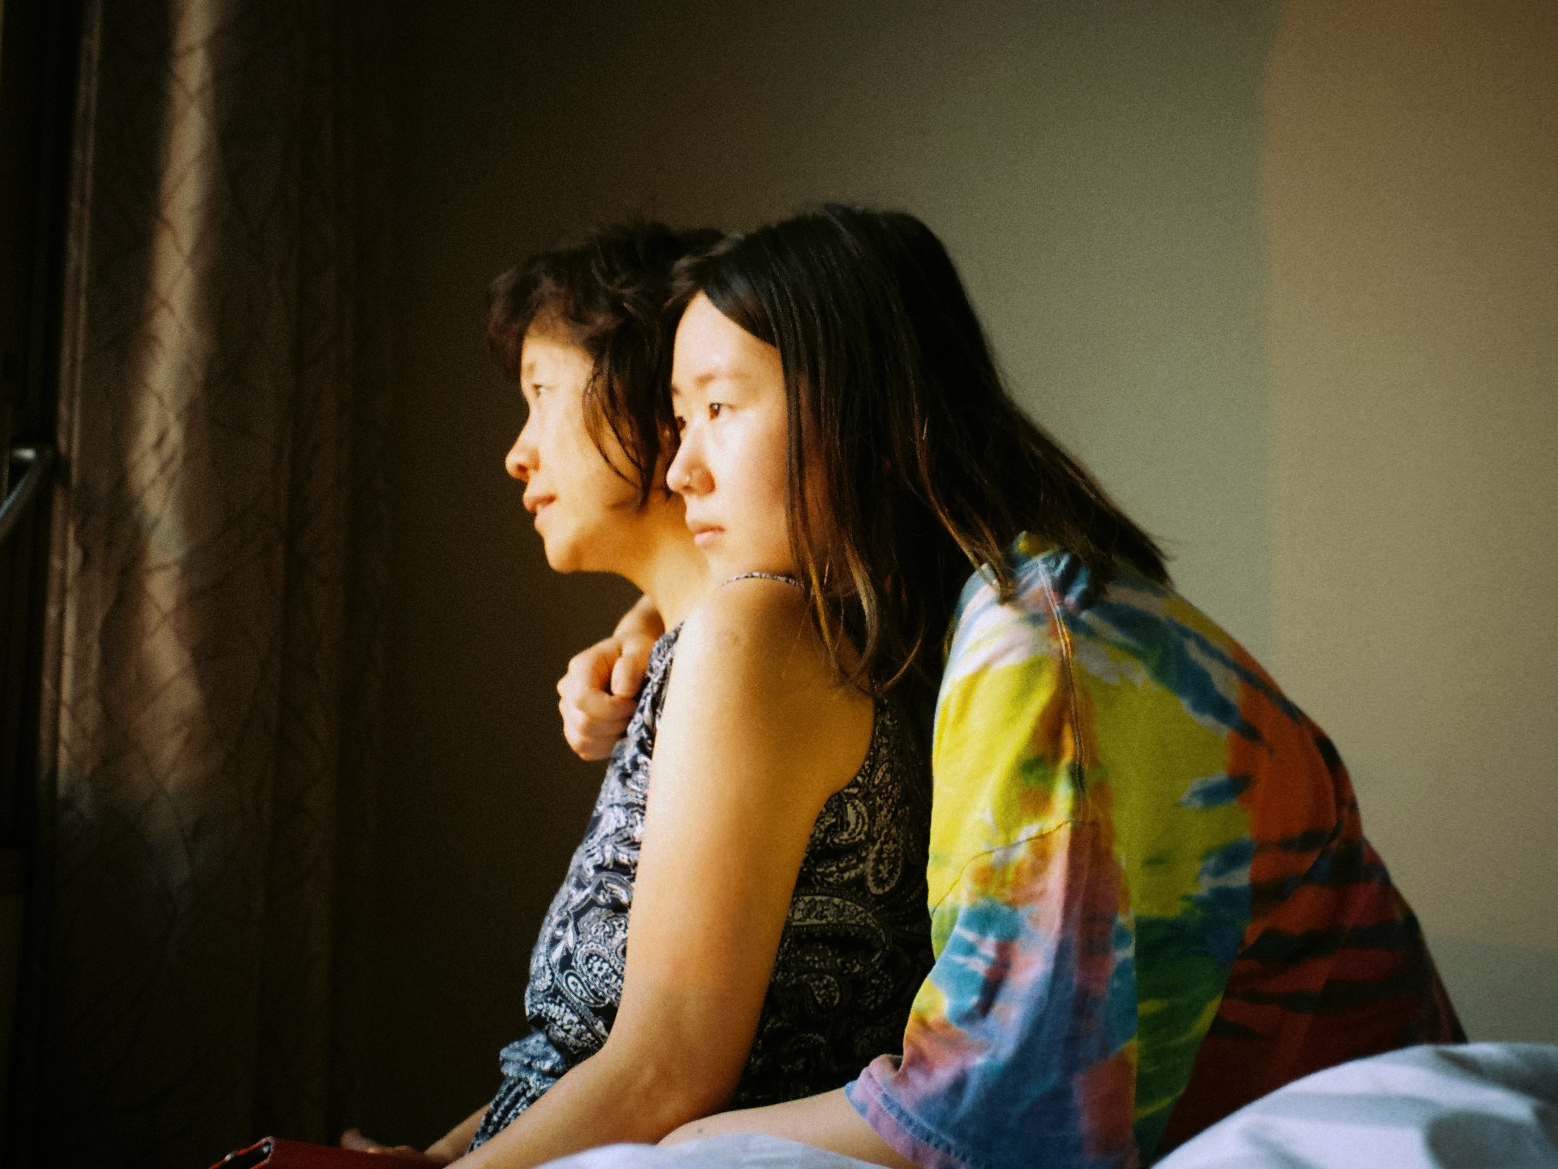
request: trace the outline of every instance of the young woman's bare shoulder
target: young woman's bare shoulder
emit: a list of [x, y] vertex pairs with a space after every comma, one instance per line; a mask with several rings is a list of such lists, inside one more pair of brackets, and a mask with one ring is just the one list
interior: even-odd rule
[[804, 593], [797, 587], [784, 581], [761, 578], [746, 578], [728, 582], [712, 590], [690, 612], [684, 624], [683, 636], [735, 635], [770, 636], [808, 624], [808, 605]]
[[704, 599], [685, 621], [678, 641], [661, 728], [662, 738], [685, 732], [743, 762], [751, 784], [756, 791], [771, 780], [785, 788], [814, 814], [824, 798], [844, 785], [858, 769], [869, 745], [874, 710], [871, 698], [842, 680], [813, 624], [806, 598], [795, 586], [773, 581], [743, 580], [726, 584]]
[[699, 669], [722, 677], [762, 675], [789, 688], [832, 688], [837, 680], [826, 648], [814, 626], [805, 594], [791, 584], [758, 578], [733, 581], [714, 590], [686, 617], [677, 647], [677, 668], [696, 662]]

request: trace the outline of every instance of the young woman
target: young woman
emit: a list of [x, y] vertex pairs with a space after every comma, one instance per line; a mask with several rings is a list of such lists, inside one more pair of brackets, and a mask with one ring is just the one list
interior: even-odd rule
[[[687, 495], [689, 523], [718, 522], [695, 471], [746, 413], [748, 388], [782, 378], [788, 415], [789, 529], [817, 626], [843, 672], [913, 681], [932, 675], [950, 644], [936, 712], [930, 882], [937, 963], [916, 999], [900, 1058], [878, 1057], [845, 1090], [692, 1123], [670, 1140], [715, 1133], [769, 1132], [890, 1166], [1121, 1166], [1145, 1162], [1259, 1095], [1325, 1066], [1396, 1047], [1463, 1038], [1412, 915], [1363, 835], [1349, 778], [1332, 745], [1228, 634], [1173, 592], [1158, 548], [1009, 398], [957, 273], [938, 239], [913, 216], [831, 206], [727, 241], [682, 265], [681, 297], [689, 300], [676, 347], [676, 413], [687, 425], [670, 484]], [[719, 353], [744, 355], [706, 383], [696, 375]], [[735, 460], [713, 477], [728, 491], [745, 464]]]
[[502, 1050], [503, 1083], [495, 1097], [426, 1152], [467, 1169], [528, 1166], [596, 1143], [659, 1139], [683, 1122], [726, 1106], [780, 1101], [841, 1084], [876, 1046], [895, 1041], [930, 958], [923, 868], [929, 808], [926, 754], [895, 705], [846, 680], [811, 622], [789, 543], [785, 400], [772, 357], [772, 393], [754, 398], [730, 374], [763, 347], [738, 330], [701, 367], [679, 373], [695, 393], [727, 391], [741, 406], [711, 410], [725, 439], [712, 441], [700, 414], [669, 477], [698, 498], [690, 513], [667, 489], [667, 436], [658, 425], [675, 319], [664, 314], [672, 262], [700, 241], [653, 224], [599, 232], [580, 248], [541, 255], [495, 283], [490, 333], [497, 352], [523, 391], [529, 415], [507, 459], [555, 570], [617, 572], [638, 586], [671, 629], [656, 642], [627, 736], [613, 753], [601, 795], [533, 951], [525, 1005], [533, 1033]]

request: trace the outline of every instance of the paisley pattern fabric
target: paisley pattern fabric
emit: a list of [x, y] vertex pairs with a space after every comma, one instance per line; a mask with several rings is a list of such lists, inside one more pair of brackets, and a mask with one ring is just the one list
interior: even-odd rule
[[[931, 962], [925, 876], [929, 812], [929, 767], [890, 701], [878, 701], [870, 746], [859, 773], [823, 805], [808, 842], [749, 1058], [729, 1106], [754, 1107], [837, 1088], [878, 1052], [898, 1050], [911, 1001]], [[499, 1060], [504, 1079], [472, 1143], [475, 1149], [508, 1125], [577, 1062], [601, 1049], [621, 998], [632, 899], [657, 724], [669, 679], [679, 627], [657, 641], [629, 730], [612, 755], [603, 787], [563, 884], [553, 899], [532, 954], [525, 1008], [534, 1032], [503, 1049]]]
[[935, 790], [929, 881], [937, 962], [915, 1002], [899, 1059], [880, 1057], [847, 1090], [853, 1105], [888, 1143], [923, 1167], [1137, 1166], [1271, 1089], [1325, 1067], [1401, 1046], [1463, 1039], [1415, 920], [1365, 837], [1349, 776], [1333, 746], [1238, 643], [1181, 597], [1126, 567], [1104, 588], [1075, 557], [1024, 537], [1010, 551], [1018, 595], [1008, 604], [978, 575], [964, 588], [938, 702], [933, 755]]

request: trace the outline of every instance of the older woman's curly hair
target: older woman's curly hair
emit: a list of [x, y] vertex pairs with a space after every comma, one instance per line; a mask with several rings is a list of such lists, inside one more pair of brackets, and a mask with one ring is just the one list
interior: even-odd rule
[[[673, 269], [678, 261], [718, 243], [723, 234], [710, 228], [678, 232], [659, 222], [639, 221], [599, 228], [576, 246], [542, 252], [498, 276], [489, 287], [488, 344], [509, 378], [518, 382], [523, 340], [531, 328], [584, 348], [594, 364], [584, 395], [584, 417], [588, 433], [614, 470], [637, 489], [640, 507], [650, 499], [664, 452], [675, 442], [663, 425], [674, 338], [681, 308], [667, 308]], [[614, 446], [629, 463], [624, 469], [613, 459]]]

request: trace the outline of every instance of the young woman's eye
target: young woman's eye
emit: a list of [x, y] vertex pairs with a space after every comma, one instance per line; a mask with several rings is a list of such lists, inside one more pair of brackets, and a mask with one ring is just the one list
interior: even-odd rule
[[682, 416], [678, 415], [673, 418], [675, 433], [679, 436], [685, 431], [686, 425], [685, 419]]
[[718, 402], [711, 402], [708, 406], [708, 414], [711, 419], [719, 417], [724, 409], [725, 404]]

